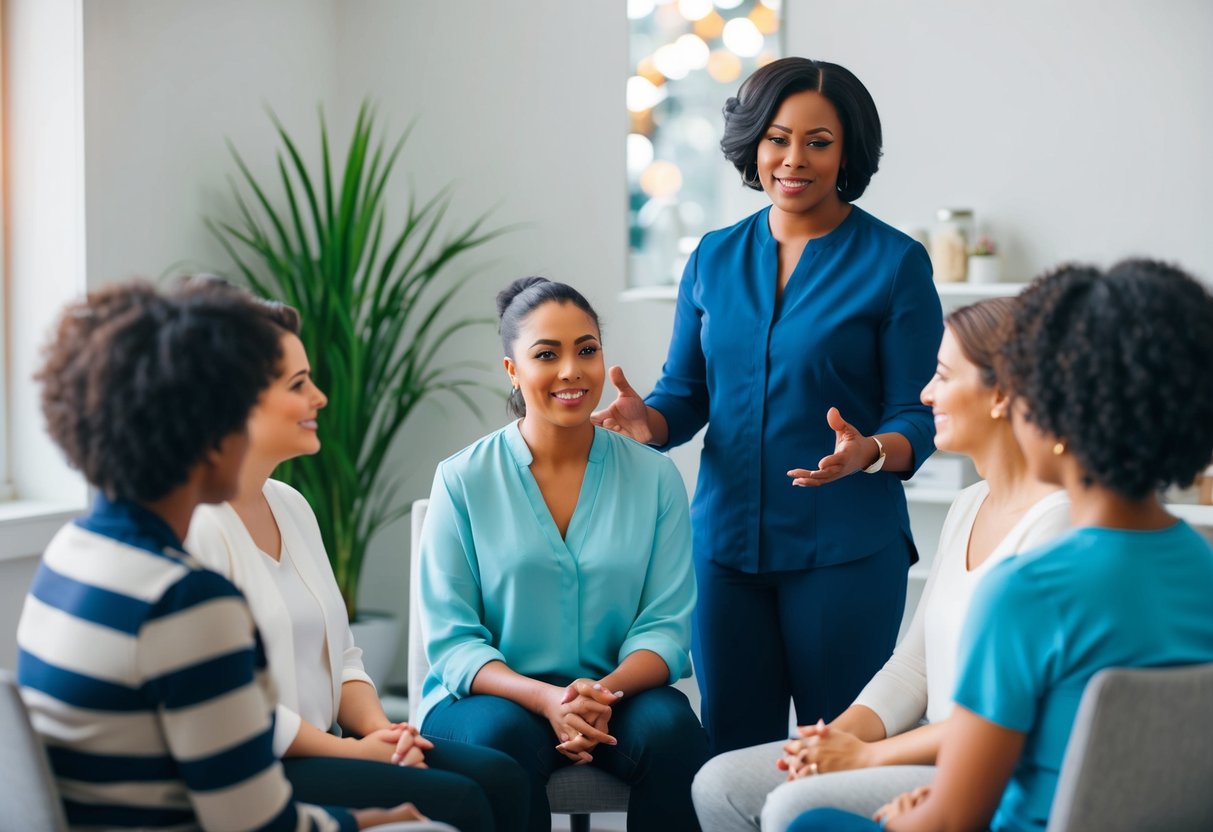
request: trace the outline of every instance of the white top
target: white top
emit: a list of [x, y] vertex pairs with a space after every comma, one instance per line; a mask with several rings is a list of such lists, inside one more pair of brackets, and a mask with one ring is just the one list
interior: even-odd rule
[[[278, 696], [273, 749], [281, 757], [299, 731], [301, 702], [296, 666], [300, 660], [296, 654], [291, 613], [270, 572], [275, 563], [258, 549], [239, 517], [229, 503], [199, 507], [195, 510], [185, 545], [186, 549], [209, 568], [229, 578], [245, 595], [265, 645], [270, 671]], [[281, 533], [284, 549], [289, 552], [301, 579], [323, 610], [325, 648], [328, 660], [327, 678], [331, 700], [331, 712], [318, 722], [307, 721], [324, 731], [335, 722], [340, 703], [340, 688], [345, 682], [359, 680], [374, 684], [362, 666], [362, 651], [354, 645], [344, 604], [329, 565], [314, 513], [302, 495], [286, 484], [270, 479], [262, 489]]]
[[284, 544], [281, 550], [280, 560], [276, 561], [263, 551], [258, 552], [267, 562], [272, 579], [286, 607], [291, 626], [293, 647], [295, 658], [295, 678], [299, 704], [298, 713], [304, 721], [325, 730], [330, 726], [334, 712], [331, 679], [325, 635], [325, 623], [322, 605], [308, 587], [287, 548]]
[[958, 645], [964, 620], [977, 585], [993, 565], [1014, 554], [1034, 548], [1055, 538], [1070, 525], [1070, 502], [1063, 490], [1047, 495], [1030, 508], [979, 567], [971, 571], [965, 566], [968, 546], [977, 512], [989, 493], [984, 480], [963, 490], [953, 503], [944, 522], [937, 551], [914, 616], [905, 635], [886, 664], [865, 687], [854, 702], [872, 709], [884, 723], [887, 737], [912, 729], [924, 716], [931, 723], [947, 718], [952, 708], [957, 673]]

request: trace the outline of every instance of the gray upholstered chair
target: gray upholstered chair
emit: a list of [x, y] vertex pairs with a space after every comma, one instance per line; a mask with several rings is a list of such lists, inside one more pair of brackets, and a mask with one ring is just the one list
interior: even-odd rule
[[65, 832], [68, 827], [44, 746], [33, 728], [13, 676], [6, 671], [0, 670], [0, 771], [5, 772], [0, 779], [0, 803], [3, 807], [4, 819], [0, 825], [5, 828], [54, 832]]
[[[547, 791], [552, 813], [570, 815], [571, 832], [590, 832], [590, 814], [604, 812], [627, 812], [630, 791], [625, 783], [609, 774], [591, 766], [569, 766], [556, 771], [548, 781]], [[413, 502], [411, 514], [409, 641], [408, 678], [409, 720], [414, 723], [421, 696], [422, 684], [429, 671], [429, 663], [425, 653], [418, 598], [419, 586], [419, 548], [421, 532], [429, 500], [422, 499]]]
[[1140, 832], [1147, 829], [1171, 832], [1206, 832], [1213, 829], [1213, 733], [1208, 716], [1213, 702], [1213, 664], [1145, 669], [1107, 669], [1095, 675], [1084, 692], [1065, 755], [1046, 832]]

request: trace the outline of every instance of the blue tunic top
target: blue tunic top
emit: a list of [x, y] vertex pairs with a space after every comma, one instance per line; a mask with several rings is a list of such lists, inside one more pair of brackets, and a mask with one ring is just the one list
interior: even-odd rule
[[643, 648], [658, 654], [669, 668], [671, 682], [689, 673], [690, 615], [697, 599], [690, 552], [689, 508], [681, 477], [671, 461], [658, 452], [609, 431], [596, 428], [578, 501], [563, 539], [529, 467], [533, 458], [516, 422], [481, 439], [438, 465], [420, 546], [421, 616], [431, 670], [424, 682], [418, 720], [446, 696], [466, 697], [480, 668], [497, 659], [523, 675], [601, 678], [615, 669], [625, 656]]
[[796, 467], [812, 468], [834, 449], [834, 435], [825, 418], [832, 405], [864, 435], [897, 431], [912, 444], [915, 468], [934, 451], [931, 411], [919, 402], [920, 391], [932, 376], [942, 332], [942, 315], [928, 256], [922, 245], [854, 206], [846, 219], [828, 235], [810, 240], [777, 302], [778, 246], [768, 227], [768, 207], [729, 228], [707, 234], [687, 264], [680, 286], [672, 339], [662, 377], [646, 402], [666, 416], [670, 445], [682, 444], [708, 424], [692, 512], [696, 557], [750, 573], [825, 566], [858, 559], [889, 545], [897, 534], [911, 535], [901, 480], [912, 473], [857, 474], [819, 488], [794, 488], [785, 472]]
[[1082, 695], [1092, 675], [1105, 668], [1183, 665], [1213, 662], [1213, 548], [1183, 521], [1165, 529], [1151, 532], [1088, 528], [1076, 529], [1051, 544], [999, 563], [976, 591], [960, 643], [961, 664], [956, 703], [1001, 726], [1027, 734], [1024, 749], [990, 828], [997, 830], [1045, 830], [1066, 746]]

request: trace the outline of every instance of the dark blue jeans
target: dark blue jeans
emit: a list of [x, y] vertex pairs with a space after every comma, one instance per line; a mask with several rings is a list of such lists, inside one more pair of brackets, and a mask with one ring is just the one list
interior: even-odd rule
[[899, 534], [886, 548], [856, 561], [811, 569], [750, 574], [697, 558], [696, 568], [699, 596], [694, 615], [693, 649], [695, 673], [701, 692], [701, 715], [709, 737], [711, 755], [783, 739], [787, 737], [789, 697], [794, 702], [798, 724], [814, 724], [819, 718], [830, 721], [844, 711], [893, 652], [904, 608], [912, 544]]
[[525, 774], [508, 756], [482, 747], [435, 739], [435, 748], [426, 752], [427, 769], [403, 767], [367, 760], [316, 757], [287, 759], [283, 761], [284, 770], [298, 800], [309, 803], [357, 808], [392, 807], [406, 801], [411, 802], [430, 819], [447, 823], [464, 832], [511, 832], [527, 828], [529, 807]]
[[[627, 828], [631, 832], [694, 832], [699, 829], [690, 794], [691, 780], [707, 758], [707, 739], [684, 694], [671, 687], [660, 687], [625, 697], [613, 707], [608, 731], [619, 741], [617, 746], [598, 745], [592, 752], [596, 766], [626, 782], [630, 787]], [[458, 700], [451, 696], [437, 705], [424, 719], [424, 735], [487, 746], [510, 755], [529, 776], [530, 830], [544, 832], [550, 831], [550, 811], [545, 786], [552, 772], [571, 763], [554, 748], [559, 743], [547, 720], [508, 700], [489, 695], [474, 695]]]

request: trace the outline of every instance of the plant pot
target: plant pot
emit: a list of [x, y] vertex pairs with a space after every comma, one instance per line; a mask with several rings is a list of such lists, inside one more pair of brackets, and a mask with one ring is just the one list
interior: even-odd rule
[[357, 620], [350, 624], [355, 644], [362, 649], [364, 669], [378, 688], [382, 689], [395, 663], [402, 635], [403, 621], [393, 613], [366, 611], [359, 611]]
[[1001, 279], [1001, 267], [1000, 258], [996, 255], [970, 255], [968, 259], [967, 278], [970, 283], [985, 284], [998, 283]]

